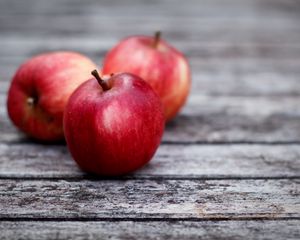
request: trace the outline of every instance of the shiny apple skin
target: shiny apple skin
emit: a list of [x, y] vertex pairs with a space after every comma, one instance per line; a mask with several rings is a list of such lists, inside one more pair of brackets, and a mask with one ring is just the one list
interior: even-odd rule
[[82, 170], [91, 173], [108, 176], [122, 175], [133, 171], [145, 165], [153, 156], [160, 143], [164, 128], [164, 117], [161, 102], [157, 95], [147, 83], [137, 76], [126, 73], [113, 75], [107, 82], [111, 88], [105, 92], [94, 78], [82, 84], [71, 96], [67, 105], [64, 117], [64, 128], [67, 144], [72, 156]]
[[[90, 78], [90, 71], [96, 67], [92, 61], [79, 53], [58, 51], [39, 55], [32, 58], [27, 61], [20, 66], [12, 80], [8, 93], [7, 102], [7, 108], [9, 116], [13, 123], [22, 131], [34, 139], [42, 141], [51, 142], [60, 141], [64, 139], [63, 130], [63, 112], [69, 97], [78, 86], [85, 81]], [[34, 103], [30, 103], [28, 99], [35, 99]]]
[[154, 38], [146, 36], [133, 36], [123, 40], [108, 52], [104, 60], [103, 67], [103, 74], [107, 74], [119, 72], [129, 72], [139, 76], [150, 84], [159, 96], [160, 96], [164, 109], [166, 121], [168, 121], [175, 117], [185, 103], [188, 96], [191, 84], [190, 69], [188, 62], [182, 53], [181, 53], [161, 38], [155, 48], [153, 45]]

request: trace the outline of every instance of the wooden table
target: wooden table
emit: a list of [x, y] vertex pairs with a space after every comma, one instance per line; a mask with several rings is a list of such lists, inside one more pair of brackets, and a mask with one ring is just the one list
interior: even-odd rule
[[[0, 0], [0, 132], [0, 239], [165, 239], [300, 239], [300, 2], [295, 0], [265, 0], [149, 1], [128, 0], [124, 1], [68, 0]], [[188, 56], [192, 69], [193, 88], [186, 106], [178, 117], [167, 126], [162, 143], [152, 162], [142, 169], [128, 176], [111, 179], [96, 179], [81, 172], [72, 161], [65, 145], [44, 145], [31, 142], [14, 128], [7, 117], [5, 103], [10, 79], [17, 67], [26, 59], [41, 52], [64, 49], [82, 52], [100, 64], [106, 51], [124, 37], [133, 34], [150, 34], [159, 29], [165, 38]]]

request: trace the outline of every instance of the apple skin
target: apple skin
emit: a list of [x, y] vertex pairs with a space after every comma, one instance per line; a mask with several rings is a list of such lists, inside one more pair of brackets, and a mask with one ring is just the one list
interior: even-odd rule
[[64, 139], [63, 128], [63, 112], [69, 97], [78, 86], [89, 78], [91, 69], [96, 67], [92, 61], [79, 53], [59, 51], [38, 55], [28, 60], [20, 66], [12, 80], [8, 93], [7, 104], [8, 114], [14, 125], [29, 136], [37, 140], [48, 142], [60, 141]]
[[67, 144], [72, 156], [82, 170], [91, 173], [107, 176], [111, 176], [122, 175], [133, 171], [145, 165], [153, 156], [160, 143], [164, 128], [164, 117], [161, 102], [157, 95], [147, 83], [137, 76], [127, 73], [120, 73], [111, 77], [103, 76], [111, 89], [104, 91], [95, 79], [91, 79], [79, 86], [71, 96], [65, 110], [64, 117], [64, 128]]
[[103, 74], [107, 74], [119, 72], [129, 72], [139, 76], [150, 84], [155, 91], [160, 96], [164, 109], [166, 121], [172, 120], [185, 103], [189, 92], [191, 83], [190, 70], [188, 63], [184, 55], [177, 50], [162, 39], [158, 39], [157, 45], [153, 46], [155, 38], [148, 36], [133, 36], [123, 40], [108, 52], [104, 60], [103, 67]]

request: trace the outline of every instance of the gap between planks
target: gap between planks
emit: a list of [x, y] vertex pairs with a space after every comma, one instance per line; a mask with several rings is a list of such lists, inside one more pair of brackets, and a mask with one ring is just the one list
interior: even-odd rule
[[179, 175], [160, 176], [158, 175], [152, 176], [154, 175], [144, 175], [117, 177], [88, 176], [88, 175], [80, 177], [76, 176], [72, 177], [73, 176], [62, 176], [64, 177], [56, 176], [51, 177], [31, 176], [14, 176], [10, 175], [6, 176], [1, 174], [0, 180], [33, 181], [51, 181], [55, 182], [59, 180], [71, 182], [76, 182], [85, 180], [90, 181], [105, 181], [107, 180], [112, 181], [116, 181], [137, 180], [135, 181], [144, 180], [149, 180], [158, 181], [169, 180], [188, 181], [192, 180], [207, 181], [233, 180], [241, 181], [248, 180], [300, 180], [300, 176], [252, 176], [219, 176], [213, 176], [209, 175], [205, 176], [198, 176], [194, 175], [187, 177], [183, 177]]
[[130, 218], [126, 217], [112, 218], [85, 217], [65, 218], [42, 218], [36, 217], [38, 218], [15, 217], [11, 218], [1, 217], [0, 222], [93, 222], [104, 222], [102, 221], [109, 222], [171, 222], [173, 223], [185, 221], [188, 222], [213, 222], [232, 221], [236, 222], [243, 221], [281, 221], [296, 220], [300, 220], [300, 217], [281, 217], [277, 218], [261, 217], [248, 217], [232, 218], [226, 217], [201, 219], [197, 218]]

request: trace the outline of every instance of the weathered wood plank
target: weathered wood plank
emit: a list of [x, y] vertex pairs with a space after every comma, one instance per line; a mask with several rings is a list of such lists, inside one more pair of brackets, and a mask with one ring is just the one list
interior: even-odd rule
[[56, 180], [52, 181], [46, 180], [42, 181], [34, 180], [0, 180], [0, 219], [32, 219], [37, 218], [90, 219], [116, 219], [120, 218], [137, 219], [149, 218], [158, 219], [200, 219], [204, 220], [245, 219], [263, 219], [300, 218], [299, 190], [300, 184], [299, 179], [287, 180], [146, 180], [110, 180], [90, 181], [86, 180], [76, 181]]
[[40, 240], [52, 238], [59, 239], [87, 240], [94, 239], [150, 239], [172, 239], [176, 240], [189, 239], [230, 239], [234, 240], [238, 239], [273, 240], [293, 240], [298, 240], [300, 235], [299, 224], [300, 226], [300, 220], [289, 220], [287, 221], [214, 221], [192, 222], [181, 221], [149, 222], [118, 221], [110, 222], [103, 221], [75, 222], [66, 221], [62, 222], [0, 222], [0, 238], [3, 240], [12, 240], [23, 239]]
[[[213, 33], [200, 33], [205, 35], [200, 39], [196, 36], [182, 33], [184, 37], [180, 35], [174, 35], [168, 30], [163, 33], [164, 38], [190, 57], [201, 57], [209, 58], [216, 57], [227, 58], [243, 56], [244, 57], [257, 57], [274, 59], [283, 59], [290, 58], [299, 59], [299, 55], [300, 49], [299, 45], [300, 33], [300, 29], [292, 29], [284, 35], [287, 39], [281, 37], [281, 41], [277, 40], [276, 35], [282, 34], [281, 31], [267, 33], [263, 30], [250, 34], [256, 36], [254, 39], [242, 33], [243, 40], [237, 41], [235, 32], [229, 33], [227, 37], [218, 36], [220, 37], [213, 36]], [[104, 53], [123, 38], [135, 34], [142, 33], [133, 31], [131, 32], [118, 32], [118, 34], [111, 32], [107, 36], [102, 34], [80, 35], [73, 35], [55, 34], [46, 38], [41, 35], [22, 36], [14, 34], [3, 34], [0, 39], [1, 47], [1, 58], [5, 60], [9, 57], [16, 57], [32, 54], [43, 51], [49, 51], [55, 49], [75, 49], [78, 51], [89, 52], [89, 54]], [[151, 35], [153, 31], [145, 32], [144, 30], [143, 34]], [[293, 38], [295, 42], [289, 42]], [[278, 42], [274, 41], [274, 37]]]
[[[101, 32], [101, 36], [124, 36], [124, 34], [143, 33], [148, 33], [158, 29], [169, 31], [174, 38], [193, 39], [199, 41], [208, 37], [220, 40], [229, 38], [233, 41], [238, 43], [243, 39], [247, 41], [258, 39], [267, 43], [272, 42], [280, 43], [288, 41], [295, 43], [299, 43], [299, 25], [294, 17], [299, 13], [299, 6], [296, 2], [282, 1], [245, 1], [241, 4], [237, 1], [230, 1], [225, 4], [221, 1], [204, 2], [194, 1], [184, 6], [178, 2], [161, 1], [155, 4], [146, 4], [142, 1], [131, 3], [127, 1], [122, 4], [118, 3], [90, 1], [89, 3], [63, 1], [29, 1], [32, 3], [15, 1], [3, 1], [1, 9], [5, 9], [0, 17], [0, 28], [3, 33], [15, 34], [16, 31], [33, 35], [41, 36], [41, 34], [52, 36], [56, 34], [62, 35], [68, 33], [80, 35]], [[181, 24], [185, 28], [178, 28]], [[274, 28], [276, 33], [271, 33]]]
[[[70, 39], [84, 35], [99, 40], [107, 38], [112, 38], [116, 41], [125, 36], [136, 34], [150, 34], [158, 29], [165, 33], [166, 39], [177, 39], [183, 41], [198, 41], [199, 43], [212, 41], [213, 43], [226, 42], [242, 43], [257, 42], [268, 44], [299, 44], [299, 25], [296, 21], [279, 19], [266, 21], [234, 19], [221, 19], [207, 20], [191, 18], [190, 19], [177, 17], [163, 18], [146, 17], [140, 18], [111, 18], [111, 16], [106, 18], [100, 15], [85, 16], [54, 17], [36, 16], [35, 17], [22, 15], [18, 17], [12, 16], [10, 17], [0, 16], [0, 31], [6, 35], [22, 36], [26, 34], [37, 37], [52, 37], [69, 36]], [[183, 25], [185, 28], [178, 28], [177, 25]]]
[[[193, 84], [192, 91], [193, 94], [223, 95], [238, 96], [255, 96], [260, 95], [267, 96], [272, 95], [283, 96], [300, 95], [300, 83], [299, 79], [300, 69], [300, 56], [299, 47], [280, 47], [280, 44], [275, 47], [253, 46], [243, 46], [237, 47], [232, 43], [229, 44], [204, 46], [198, 47], [199, 51], [195, 51], [196, 46], [190, 46], [188, 51], [195, 52], [197, 56], [189, 58], [191, 63]], [[96, 41], [90, 41], [87, 39], [80, 39], [71, 41], [54, 39], [49, 41], [42, 39], [32, 41], [29, 39], [22, 43], [18, 42], [17, 38], [10, 38], [6, 43], [0, 52], [0, 70], [1, 74], [0, 85], [0, 92], [5, 93], [7, 90], [9, 82], [17, 68], [21, 63], [31, 56], [42, 52], [60, 49], [64, 49], [80, 51], [92, 57], [99, 66], [106, 51], [109, 47], [104, 47]], [[179, 49], [184, 48], [185, 43], [179, 43]], [[289, 59], [278, 57], [280, 54], [290, 58]], [[80, 44], [81, 40], [87, 44]], [[294, 60], [292, 52], [296, 55]], [[105, 44], [110, 44], [107, 39]]]
[[[186, 106], [182, 111], [180, 115], [167, 125], [165, 133], [163, 137], [163, 142], [183, 143], [208, 142], [300, 142], [300, 97], [255, 97], [235, 97], [221, 96], [217, 97], [213, 96], [197, 95], [192, 94]], [[0, 110], [0, 129], [1, 133], [0, 142], [17, 142], [23, 139], [17, 132], [8, 119], [5, 107], [5, 98], [0, 98], [0, 102], [3, 107]]]
[[299, 4], [295, 1], [267, 1], [244, 1], [242, 2], [234, 0], [224, 2], [222, 1], [189, 1], [189, 4], [182, 5], [180, 1], [161, 1], [149, 4], [144, 1], [128, 1], [123, 2], [107, 1], [89, 1], [85, 3], [78, 1], [21, 1], [6, 1], [0, 1], [1, 10], [1, 14], [12, 15], [16, 16], [20, 15], [67, 16], [89, 15], [108, 16], [112, 17], [112, 10], [115, 17], [121, 16], [123, 18], [128, 17], [135, 17], [142, 19], [146, 16], [151, 16], [154, 20], [161, 16], [174, 17], [178, 18], [182, 17], [205, 18], [213, 19], [226, 18], [236, 19], [251, 18], [265, 21], [269, 19], [284, 18], [290, 18], [299, 12]]
[[192, 96], [189, 100], [187, 106], [183, 109], [182, 114], [167, 126], [167, 130], [164, 136], [164, 141], [176, 141], [180, 140], [189, 142], [204, 141], [212, 142], [221, 141], [263, 141], [267, 142], [280, 141], [299, 141], [300, 131], [300, 123], [299, 118], [300, 109], [299, 100], [296, 96], [293, 101], [292, 98], [260, 98], [250, 99], [238, 97], [222, 97]]
[[[181, 114], [173, 122], [168, 125], [163, 138], [163, 142], [168, 143], [174, 143], [178, 142], [185, 143], [225, 143], [246, 143], [244, 142], [258, 143], [299, 142], [299, 134], [300, 128], [299, 117], [296, 113], [286, 114], [284, 113], [261, 117], [237, 115], [228, 115], [223, 112], [214, 114], [193, 116]], [[15, 139], [15, 136], [7, 134], [10, 139]]]
[[[159, 179], [182, 178], [188, 179], [223, 178], [287, 178], [300, 177], [300, 145], [295, 144], [287, 145], [175, 145], [162, 144], [153, 159], [148, 165], [125, 178]], [[84, 173], [79, 170], [69, 154], [66, 146], [55, 146], [32, 144], [0, 144], [0, 178], [76, 178], [87, 177]]]
[[[207, 103], [210, 105], [221, 96], [242, 97], [260, 97], [259, 99], [265, 98], [264, 102], [272, 102], [273, 100], [267, 98], [271, 97], [277, 99], [288, 97], [300, 97], [300, 81], [299, 77], [300, 71], [300, 62], [299, 62], [297, 71], [297, 64], [293, 67], [287, 63], [280, 66], [280, 63], [274, 64], [273, 69], [266, 65], [256, 65], [261, 67], [256, 67], [248, 63], [244, 65], [236, 61], [229, 64], [224, 64], [222, 65], [212, 61], [211, 64], [204, 63], [200, 63], [193, 66], [191, 97], [196, 99], [202, 96], [202, 98], [208, 95], [214, 98], [213, 102]], [[16, 63], [8, 66], [0, 65], [0, 72], [3, 72], [0, 81], [0, 100], [2, 108], [5, 109], [6, 94], [12, 77], [16, 69], [20, 63]], [[250, 98], [246, 98], [244, 102], [249, 102]], [[206, 101], [202, 99], [199, 103], [203, 102], [205, 104]], [[285, 69], [283, 65], [290, 66]], [[195, 102], [196, 100], [189, 100]]]
[[[84, 5], [81, 1], [71, 0], [59, 0], [46, 1], [28, 0], [24, 1], [12, 0], [2, 0], [0, 3], [1, 9], [3, 13], [16, 15], [21, 14], [33, 14], [66, 15], [87, 14], [112, 15], [112, 9], [115, 10], [114, 14], [117, 16], [148, 15], [152, 14], [153, 16], [164, 15], [191, 16], [195, 17], [200, 16], [215, 18], [226, 16], [234, 18], [239, 17], [246, 17], [255, 15], [258, 18], [271, 17], [269, 16], [278, 17], [288, 16], [299, 11], [299, 5], [297, 1], [287, 0], [247, 0], [249, 1], [228, 0], [225, 2], [221, 0], [202, 1], [190, 0], [188, 4], [182, 5], [180, 0], [166, 1], [161, 1], [149, 4], [145, 1], [132, 0], [122, 1], [102, 1], [88, 0]], [[134, 4], [135, 8], [131, 8]], [[269, 14], [266, 16], [262, 14]]]
[[[208, 66], [206, 67], [199, 64], [198, 72], [196, 68], [192, 75], [192, 85], [191, 94], [204, 95], [209, 95], [217, 97], [220, 96], [231, 96], [240, 97], [244, 96], [249, 97], [275, 97], [300, 96], [300, 80], [296, 75], [299, 73], [291, 72], [278, 71], [276, 72], [270, 72], [262, 70], [257, 70], [252, 72], [249, 70], [244, 70], [239, 68], [235, 69], [224, 69], [226, 68], [216, 70], [212, 69]], [[0, 95], [7, 93], [11, 79], [18, 65], [17, 65], [4, 68], [0, 67], [0, 73], [2, 68], [3, 70], [2, 80], [0, 78]], [[0, 98], [5, 98], [5, 96], [0, 96]], [[299, 64], [299, 70], [300, 68], [300, 62]]]

